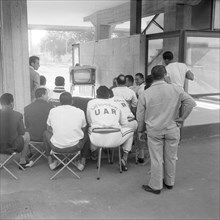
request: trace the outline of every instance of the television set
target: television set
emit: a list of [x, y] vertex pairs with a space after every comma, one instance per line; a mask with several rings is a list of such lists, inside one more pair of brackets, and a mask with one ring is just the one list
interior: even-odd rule
[[76, 66], [74, 67], [73, 67], [70, 73], [71, 80], [73, 85], [94, 85], [95, 83], [95, 75], [96, 71], [95, 67], [87, 66]]

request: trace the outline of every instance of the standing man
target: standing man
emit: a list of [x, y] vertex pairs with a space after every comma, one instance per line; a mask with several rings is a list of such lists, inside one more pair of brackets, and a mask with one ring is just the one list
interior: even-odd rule
[[136, 93], [138, 99], [143, 92], [145, 88], [145, 86], [144, 75], [142, 73], [138, 73], [136, 74], [135, 75], [135, 81], [137, 88]]
[[[139, 99], [137, 111], [138, 129], [138, 134], [140, 141], [142, 138], [143, 132], [147, 130], [149, 153], [150, 151], [151, 165], [151, 176], [148, 185], [142, 185], [143, 189], [154, 194], [159, 194], [163, 187], [163, 177], [164, 179], [164, 185], [169, 189], [173, 188], [175, 181], [177, 151], [180, 137], [180, 131], [179, 127], [188, 116], [196, 105], [193, 99], [180, 87], [174, 84], [169, 84], [164, 81], [164, 77], [166, 73], [165, 66], [159, 65], [153, 68], [151, 72], [154, 81], [150, 88], [147, 89]], [[184, 105], [184, 110], [181, 116], [179, 118], [179, 108]], [[144, 122], [146, 124], [145, 128]]]
[[185, 79], [194, 80], [194, 75], [184, 63], [175, 62], [173, 61], [174, 57], [172, 52], [168, 51], [167, 51], [163, 53], [163, 59], [166, 66], [166, 73], [167, 71], [166, 77], [166, 81], [169, 83], [174, 83], [179, 86], [183, 88], [184, 88]]
[[29, 59], [29, 63], [30, 77], [30, 81], [31, 97], [31, 101], [34, 101], [35, 97], [35, 91], [39, 86], [40, 88], [40, 76], [38, 72], [36, 71], [39, 69], [40, 65], [39, 60], [40, 62], [40, 58], [36, 56], [31, 56]]

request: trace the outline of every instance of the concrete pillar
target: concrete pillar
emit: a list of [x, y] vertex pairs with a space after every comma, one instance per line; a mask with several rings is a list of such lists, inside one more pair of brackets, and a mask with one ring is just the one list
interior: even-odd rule
[[139, 34], [141, 34], [141, 26], [142, 10], [142, 0], [130, 0], [130, 35]]
[[26, 0], [9, 0], [11, 1], [0, 0], [0, 21], [1, 27], [0, 34], [0, 52], [1, 56], [0, 67], [0, 94], [8, 92], [13, 94], [15, 101], [15, 109], [18, 111], [23, 112], [24, 106], [30, 103], [30, 80], [29, 71], [28, 56], [29, 58], [28, 49], [28, 36], [27, 13], [27, 4]]
[[103, 39], [107, 39], [111, 38], [111, 33], [112, 33], [111, 29], [112, 31], [111, 25], [97, 24], [95, 26], [95, 40], [97, 41]]

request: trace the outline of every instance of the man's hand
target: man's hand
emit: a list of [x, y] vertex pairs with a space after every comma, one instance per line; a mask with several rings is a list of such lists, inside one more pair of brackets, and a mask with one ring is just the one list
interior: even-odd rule
[[178, 127], [181, 128], [183, 126], [183, 122], [184, 122], [183, 118], [179, 117], [181, 118], [176, 119], [175, 121]]

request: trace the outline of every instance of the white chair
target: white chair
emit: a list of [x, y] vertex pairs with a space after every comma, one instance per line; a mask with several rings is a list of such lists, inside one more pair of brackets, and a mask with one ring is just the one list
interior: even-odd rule
[[[101, 143], [99, 144], [100, 139], [97, 139], [95, 142], [90, 135], [90, 140], [93, 145], [97, 147], [99, 152], [98, 157], [98, 163], [97, 165], [98, 169], [98, 173], [97, 180], [101, 179], [100, 178], [100, 174], [101, 160], [102, 149], [104, 148], [108, 149], [112, 149], [117, 147], [118, 148], [119, 162], [119, 167], [120, 173], [122, 173], [121, 160], [121, 152], [120, 145], [116, 145], [116, 146], [111, 145], [109, 138], [109, 134], [114, 133], [120, 137], [121, 135], [121, 130], [117, 128], [95, 128], [97, 129], [93, 129], [92, 133], [98, 134], [102, 136], [101, 140], [105, 140], [105, 143]], [[113, 155], [112, 153], [112, 158], [110, 161], [109, 153], [108, 151], [108, 159], [109, 163], [113, 163]]]
[[[72, 165], [76, 166], [74, 162], [75, 159], [80, 155], [80, 151], [79, 151], [72, 153], [59, 153], [55, 152], [52, 150], [51, 150], [50, 154], [60, 162], [63, 166], [62, 168], [61, 168], [50, 178], [51, 180], [55, 178], [58, 174], [66, 168], [75, 176], [79, 179], [81, 178], [69, 167], [70, 164], [74, 164]], [[63, 156], [64, 158], [62, 159], [58, 156]]]
[[[2, 168], [7, 172], [13, 177], [17, 180], [18, 179], [17, 176], [16, 176], [6, 167], [6, 163], [10, 161], [12, 159], [14, 162], [15, 163], [23, 170], [26, 170], [14, 159], [12, 158], [18, 153], [14, 152], [11, 154], [1, 154], [0, 166], [0, 169], [2, 169]], [[4, 161], [2, 158], [4, 157], [5, 158]], [[3, 160], [3, 161], [2, 163], [1, 160]]]

